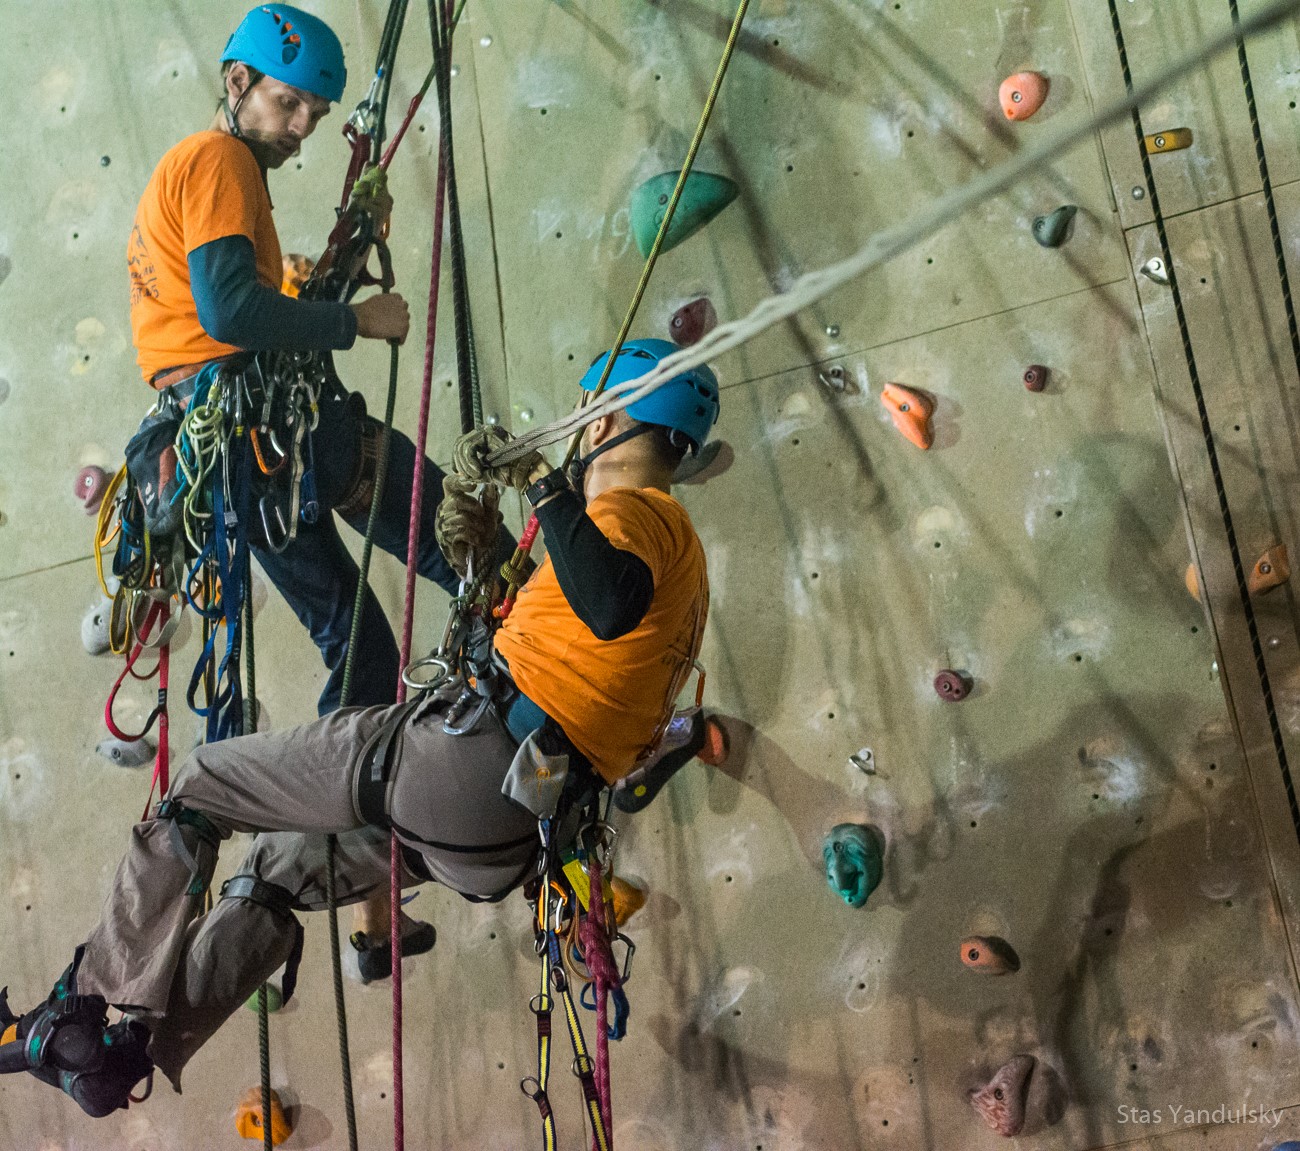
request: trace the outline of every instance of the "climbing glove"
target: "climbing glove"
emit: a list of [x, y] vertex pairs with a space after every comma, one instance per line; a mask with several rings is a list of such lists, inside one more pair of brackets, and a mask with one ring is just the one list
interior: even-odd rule
[[453, 455], [454, 470], [469, 479], [479, 483], [490, 483], [523, 491], [528, 487], [531, 474], [546, 463], [540, 452], [534, 451], [511, 463], [492, 467], [486, 462], [489, 455], [510, 443], [512, 438], [506, 430], [498, 426], [485, 425], [462, 435], [455, 444]]
[[488, 499], [487, 506], [471, 494], [478, 484], [458, 474], [448, 474], [443, 481], [444, 495], [435, 516], [435, 535], [440, 548], [447, 561], [462, 579], [467, 576], [469, 559], [473, 555], [491, 554], [495, 546], [498, 526], [501, 520], [494, 498]]

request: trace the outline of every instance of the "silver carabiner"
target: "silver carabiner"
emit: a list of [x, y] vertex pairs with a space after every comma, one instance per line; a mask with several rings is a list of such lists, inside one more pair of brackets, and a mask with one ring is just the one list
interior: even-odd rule
[[[402, 671], [402, 681], [407, 688], [418, 691], [430, 691], [438, 688], [451, 679], [455, 671], [453, 663], [441, 655], [435, 654], [414, 661]], [[414, 673], [429, 667], [436, 669], [434, 675], [427, 679], [416, 679]]]

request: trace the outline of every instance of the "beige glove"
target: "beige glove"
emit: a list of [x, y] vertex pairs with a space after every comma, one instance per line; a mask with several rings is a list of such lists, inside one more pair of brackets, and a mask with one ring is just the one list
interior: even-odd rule
[[466, 577], [470, 556], [475, 555], [491, 557], [495, 547], [497, 532], [501, 517], [495, 506], [487, 507], [472, 495], [477, 484], [457, 474], [448, 474], [443, 481], [444, 495], [435, 515], [435, 535], [440, 548], [448, 562], [461, 578]]
[[486, 462], [486, 457], [511, 442], [512, 438], [506, 430], [498, 426], [486, 425], [464, 434], [457, 440], [453, 452], [453, 469], [463, 476], [480, 483], [494, 483], [500, 486], [522, 491], [528, 487], [532, 473], [546, 463], [540, 452], [533, 451], [513, 463], [491, 468]]

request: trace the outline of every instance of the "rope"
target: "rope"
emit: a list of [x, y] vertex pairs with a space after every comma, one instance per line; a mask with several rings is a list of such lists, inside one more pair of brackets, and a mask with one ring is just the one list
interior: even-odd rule
[[325, 876], [328, 910], [333, 989], [336, 1009], [337, 1029], [343, 1084], [349, 1151], [357, 1151], [357, 1131], [350, 1062], [348, 1032], [340, 953], [335, 869], [336, 837], [328, 834], [326, 841], [327, 847], [327, 863]]
[[936, 201], [930, 208], [912, 220], [875, 234], [860, 250], [845, 259], [801, 276], [788, 290], [765, 299], [745, 316], [718, 326], [697, 343], [660, 361], [649, 374], [608, 389], [602, 398], [571, 415], [525, 433], [488, 457], [490, 466], [509, 464], [540, 448], [564, 441], [597, 418], [636, 402], [685, 371], [733, 349], [927, 238], [969, 209], [1006, 190], [1023, 177], [1053, 162], [1064, 152], [1116, 122], [1187, 73], [1233, 44], [1238, 36], [1245, 38], [1271, 28], [1300, 7], [1300, 0], [1278, 0], [1176, 61], [1147, 83], [1132, 89], [1084, 123], [1068, 128], [1017, 155]]

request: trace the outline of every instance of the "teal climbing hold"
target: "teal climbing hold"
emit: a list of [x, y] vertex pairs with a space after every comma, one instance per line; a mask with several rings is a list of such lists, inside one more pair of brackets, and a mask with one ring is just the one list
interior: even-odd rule
[[879, 884], [883, 874], [883, 856], [879, 836], [868, 826], [855, 824], [840, 824], [833, 828], [824, 842], [823, 853], [828, 885], [851, 907], [862, 907]]
[[1035, 218], [1032, 227], [1033, 238], [1043, 247], [1054, 248], [1060, 246], [1065, 240], [1070, 224], [1079, 209], [1073, 205], [1062, 205], [1049, 214]]
[[[738, 186], [727, 177], [693, 170], [688, 176], [661, 249], [666, 251], [678, 245], [706, 225], [737, 197]], [[632, 193], [630, 209], [631, 223], [638, 249], [643, 257], [649, 256], [679, 176], [679, 170], [662, 173], [646, 181]]]
[[[283, 1005], [283, 996], [278, 986], [274, 983], [266, 983], [267, 997], [267, 1007], [268, 1013], [274, 1013], [280, 1010]], [[245, 1007], [255, 1012], [259, 1011], [258, 994], [256, 990], [246, 1001]]]

